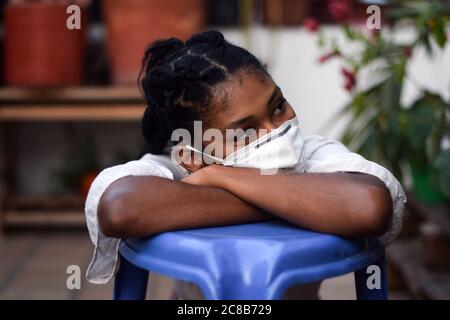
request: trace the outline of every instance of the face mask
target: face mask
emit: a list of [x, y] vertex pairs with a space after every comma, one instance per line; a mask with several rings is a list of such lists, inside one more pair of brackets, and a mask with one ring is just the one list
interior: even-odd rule
[[254, 168], [262, 170], [275, 170], [296, 167], [301, 160], [303, 151], [303, 141], [300, 130], [298, 120], [294, 117], [272, 131], [229, 155], [224, 160], [201, 152], [191, 146], [187, 145], [186, 148], [211, 159], [218, 163], [226, 166]]

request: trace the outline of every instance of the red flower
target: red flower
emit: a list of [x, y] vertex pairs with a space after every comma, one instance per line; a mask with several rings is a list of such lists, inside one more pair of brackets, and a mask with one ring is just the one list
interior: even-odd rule
[[403, 47], [403, 54], [408, 58], [410, 58], [412, 54], [412, 47], [410, 46], [407, 46]]
[[347, 91], [352, 91], [354, 88], [356, 84], [356, 76], [354, 71], [344, 68], [342, 68], [341, 71], [345, 78], [345, 82], [344, 87]]
[[311, 17], [307, 17], [303, 22], [303, 25], [307, 30], [311, 32], [315, 32], [317, 31], [319, 27], [319, 23], [317, 19]]
[[327, 4], [328, 10], [330, 14], [335, 20], [340, 21], [344, 20], [350, 17], [352, 9], [352, 0], [328, 0]]
[[344, 85], [345, 90], [351, 92], [355, 86], [355, 83], [354, 83], [350, 81], [346, 81]]
[[355, 75], [354, 71], [351, 70], [346, 68], [341, 68], [341, 72], [346, 78], [350, 78], [355, 77]]
[[338, 53], [335, 51], [328, 53], [323, 55], [319, 57], [318, 61], [319, 63], [323, 63], [327, 61], [336, 56], [338, 56]]

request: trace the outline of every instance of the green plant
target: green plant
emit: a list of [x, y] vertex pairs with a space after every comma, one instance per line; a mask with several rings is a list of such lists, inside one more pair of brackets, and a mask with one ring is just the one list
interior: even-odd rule
[[97, 149], [92, 138], [87, 137], [75, 145], [71, 145], [64, 153], [62, 166], [55, 172], [55, 180], [57, 193], [63, 193], [67, 192], [74, 193], [79, 193], [83, 178], [87, 175], [98, 172], [100, 168]]
[[437, 179], [437, 183], [439, 188], [446, 197], [448, 199], [450, 199], [450, 148], [441, 152], [437, 157], [434, 163], [435, 170], [440, 173]]
[[[351, 94], [351, 101], [341, 110], [340, 115], [350, 118], [341, 140], [352, 149], [368, 158], [388, 167], [401, 180], [411, 167], [421, 169], [432, 167], [436, 184], [446, 196], [450, 198], [448, 177], [450, 173], [450, 162], [449, 151], [442, 147], [441, 141], [449, 132], [449, 120], [446, 116], [450, 111], [449, 104], [439, 96], [419, 87], [423, 96], [407, 109], [401, 102], [401, 94], [406, 81], [416, 82], [406, 72], [411, 55], [417, 47], [425, 47], [430, 56], [445, 46], [447, 39], [445, 31], [450, 13], [450, 5], [440, 1], [391, 1], [386, 17], [389, 24], [389, 32], [367, 31], [346, 24], [342, 28], [346, 41], [345, 47], [335, 39], [327, 39], [322, 34], [319, 38], [319, 45], [329, 51], [319, 59], [322, 63], [333, 57], [340, 57], [345, 65], [342, 72], [346, 80], [345, 87]], [[398, 42], [393, 35], [406, 25], [414, 28], [415, 36], [410, 42]], [[372, 84], [362, 88], [356, 86], [357, 78], [362, 72], [366, 72], [366, 78], [371, 80]], [[352, 52], [345, 52], [348, 47], [353, 48]]]

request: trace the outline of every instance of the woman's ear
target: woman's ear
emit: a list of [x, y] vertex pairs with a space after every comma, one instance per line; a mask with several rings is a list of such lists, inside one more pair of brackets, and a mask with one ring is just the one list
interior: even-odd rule
[[183, 146], [179, 152], [180, 158], [181, 156], [181, 161], [180, 165], [187, 170], [191, 172], [194, 172], [204, 167], [206, 165], [203, 161], [202, 156], [201, 154], [194, 151], [190, 150]]

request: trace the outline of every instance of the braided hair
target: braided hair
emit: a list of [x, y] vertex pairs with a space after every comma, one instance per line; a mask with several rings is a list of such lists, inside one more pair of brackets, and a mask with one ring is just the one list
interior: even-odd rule
[[142, 133], [146, 142], [145, 152], [160, 154], [169, 141], [172, 131], [178, 128], [185, 128], [192, 133], [194, 120], [201, 120], [206, 121], [212, 113], [211, 101], [219, 86], [232, 75], [242, 69], [268, 77], [267, 69], [256, 57], [246, 50], [226, 41], [221, 33], [217, 31], [206, 31], [192, 36], [185, 43], [176, 38], [158, 40], [152, 43], [145, 51], [140, 78], [140, 86], [146, 99], [147, 105], [142, 121]]

